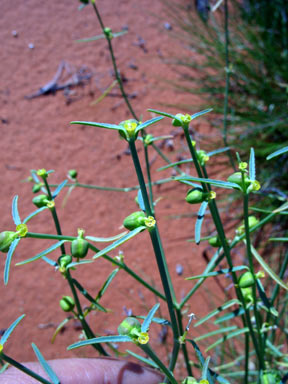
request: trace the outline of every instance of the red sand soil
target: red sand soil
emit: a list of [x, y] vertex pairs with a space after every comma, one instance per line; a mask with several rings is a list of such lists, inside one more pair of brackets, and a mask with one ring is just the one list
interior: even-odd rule
[[[29, 176], [30, 169], [46, 168], [57, 171], [48, 178], [51, 183], [59, 183], [65, 180], [68, 169], [78, 169], [78, 182], [103, 186], [122, 187], [137, 185], [131, 157], [124, 154], [127, 144], [119, 140], [116, 132], [68, 124], [73, 120], [80, 120], [116, 123], [131, 117], [121, 98], [109, 96], [96, 105], [90, 106], [112, 82], [110, 57], [105, 40], [79, 45], [74, 40], [102, 33], [91, 6], [79, 12], [77, 1], [2, 0], [0, 7], [2, 49], [1, 54], [0, 120], [1, 132], [1, 216], [0, 231], [15, 229], [10, 212], [13, 195], [19, 195], [19, 209], [22, 219], [33, 210], [31, 184], [21, 182]], [[35, 360], [30, 343], [36, 344], [47, 359], [74, 356], [95, 356], [94, 350], [90, 347], [68, 352], [65, 347], [78, 340], [78, 333], [71, 321], [64, 333], [59, 335], [52, 346], [51, 339], [55, 328], [65, 317], [58, 304], [62, 296], [70, 293], [69, 288], [60, 274], [41, 260], [16, 268], [15, 263], [35, 255], [53, 243], [32, 239], [22, 239], [13, 259], [9, 284], [5, 287], [1, 282], [1, 315], [0, 328], [4, 329], [21, 314], [27, 314], [7, 344], [7, 354], [20, 361]], [[143, 120], [151, 118], [148, 108], [165, 109], [172, 113], [177, 111], [160, 104], [183, 101], [183, 96], [168, 88], [161, 80], [175, 79], [177, 75], [162, 61], [162, 54], [179, 49], [176, 41], [172, 40], [164, 27], [165, 17], [161, 1], [107, 0], [97, 2], [105, 24], [117, 32], [127, 25], [129, 32], [113, 41], [120, 70], [127, 80], [125, 87], [128, 93], [137, 95], [131, 102], [138, 115], [143, 114]], [[196, 209], [183, 203], [187, 187], [170, 183], [155, 189], [156, 198], [162, 197], [157, 207], [157, 217], [167, 258], [178, 299], [184, 296], [193, 285], [183, 277], [201, 273], [205, 265], [202, 256], [203, 247], [197, 247], [185, 241], [193, 236], [195, 218], [191, 218]], [[107, 237], [120, 233], [123, 219], [137, 208], [134, 201], [135, 192], [126, 193], [78, 189], [72, 191], [65, 208], [61, 207], [65, 191], [57, 200], [57, 207], [64, 235], [77, 235], [77, 228], [84, 228], [87, 235]], [[98, 335], [114, 334], [121, 320], [125, 318], [124, 306], [138, 315], [145, 315], [155, 302], [155, 298], [121, 270], [100, 302], [112, 311], [104, 315], [95, 312], [88, 317], [90, 325]], [[63, 92], [31, 99], [26, 98], [52, 79], [62, 60], [77, 69], [85, 65], [93, 75], [89, 85], [73, 88], [72, 103], [68, 104]], [[162, 289], [147, 232], [121, 247], [128, 266], [136, 270], [144, 279]], [[89, 266], [78, 268], [74, 275], [95, 296], [114, 266], [104, 260], [99, 259]], [[206, 313], [213, 297], [205, 298], [207, 291], [203, 289], [188, 303], [186, 311], [193, 312], [200, 318]], [[32, 220], [29, 226], [29, 232], [56, 233], [48, 210]], [[151, 151], [153, 179], [170, 176], [171, 171], [155, 174], [155, 170], [165, 164]], [[156, 134], [168, 134], [171, 130], [171, 122], [166, 120], [150, 129]], [[152, 345], [159, 349], [158, 328], [157, 324], [151, 332]], [[147, 52], [138, 45], [138, 37], [145, 39]], [[176, 264], [181, 264], [184, 269], [182, 277], [176, 274]], [[166, 304], [161, 302], [161, 316], [167, 316]], [[5, 255], [1, 253], [0, 270], [4, 269]], [[177, 152], [166, 153], [175, 161]], [[192, 96], [188, 102], [192, 105], [198, 100]], [[60, 253], [55, 252], [51, 256], [55, 261]], [[184, 216], [181, 220], [174, 219], [176, 214]], [[12, 31], [17, 31], [17, 37], [13, 36]], [[199, 130], [203, 129], [200, 121]], [[131, 68], [132, 63], [137, 69]]]

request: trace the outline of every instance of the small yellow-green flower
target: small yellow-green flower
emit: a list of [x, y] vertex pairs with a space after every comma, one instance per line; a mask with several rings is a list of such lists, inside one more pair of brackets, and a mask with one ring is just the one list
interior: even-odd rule
[[208, 199], [209, 201], [216, 198], [216, 192], [214, 191], [210, 191], [209, 194]]
[[48, 177], [48, 173], [47, 173], [46, 169], [42, 168], [44, 169], [39, 169], [37, 172], [37, 174], [39, 177], [46, 178]]
[[245, 171], [246, 170], [248, 166], [247, 162], [240, 162], [239, 165], [239, 170], [241, 171]]
[[141, 344], [147, 344], [149, 341], [149, 337], [148, 333], [144, 332], [141, 332], [137, 339], [137, 341]]
[[3, 346], [4, 345], [0, 344], [0, 355], [3, 350]]
[[17, 225], [16, 227], [16, 231], [19, 237], [25, 237], [28, 231], [28, 229], [27, 225], [22, 223], [22, 224]]
[[48, 208], [51, 209], [55, 207], [55, 202], [52, 200], [48, 202], [47, 205]]
[[153, 216], [149, 216], [144, 219], [144, 223], [146, 227], [151, 228], [155, 227], [156, 223], [156, 221], [154, 217]]

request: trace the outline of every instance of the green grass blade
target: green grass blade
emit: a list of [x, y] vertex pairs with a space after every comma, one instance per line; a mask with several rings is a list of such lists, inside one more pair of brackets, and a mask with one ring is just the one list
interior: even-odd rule
[[161, 117], [156, 117], [138, 125], [135, 131], [135, 133], [143, 129], [144, 129], [149, 126], [156, 123], [157, 122], [163, 119], [163, 117], [159, 116]]
[[3, 347], [12, 333], [21, 320], [25, 317], [25, 314], [23, 314], [14, 321], [6, 330], [2, 336], [0, 340], [0, 343]]
[[192, 120], [200, 116], [210, 112], [214, 109], [211, 108], [209, 109], [203, 110], [192, 115], [191, 114], [191, 118]]
[[90, 339], [78, 342], [69, 346], [66, 350], [70, 350], [88, 345], [90, 345], [98, 343], [109, 343], [128, 342], [132, 342], [132, 340], [130, 337], [122, 335], [114, 335], [110, 336], [106, 336], [95, 338]]
[[169, 118], [178, 120], [181, 124], [183, 122], [174, 115], [164, 112], [162, 112], [158, 110], [152, 109], [148, 109], [149, 112], [152, 112], [162, 116], [169, 117]]
[[255, 157], [254, 149], [252, 147], [250, 150], [249, 168], [249, 179], [253, 181], [255, 181], [256, 176], [256, 172]]
[[18, 210], [18, 195], [15, 195], [12, 202], [12, 214], [13, 220], [16, 226], [22, 223], [21, 222], [21, 221]]
[[31, 344], [35, 354], [39, 362], [43, 368], [44, 370], [52, 381], [53, 384], [60, 384], [60, 380], [58, 378], [56, 374], [45, 359], [44, 358], [37, 346], [33, 343]]
[[235, 267], [227, 269], [221, 269], [217, 271], [210, 272], [205, 274], [199, 275], [194, 276], [185, 278], [185, 280], [193, 280], [201, 278], [206, 278], [221, 275], [225, 275], [229, 273], [244, 270], [244, 269], [248, 270], [250, 269], [246, 266], [239, 266]]
[[288, 152], [288, 146], [287, 146], [285, 147], [284, 147], [272, 153], [265, 158], [268, 160], [269, 160], [284, 153]]
[[23, 261], [16, 264], [17, 266], [22, 265], [35, 261], [52, 252], [58, 248], [64, 243], [68, 240], [62, 240], [54, 244], [45, 250], [33, 257], [29, 259]]
[[183, 181], [187, 180], [188, 181], [195, 181], [201, 183], [205, 183], [213, 185], [220, 188], [233, 189], [233, 188], [238, 189], [240, 189], [239, 185], [237, 185], [237, 184], [225, 181], [217, 180], [202, 178], [195, 177], [189, 176], [177, 176], [179, 177], [175, 177], [174, 180]]
[[121, 131], [125, 132], [124, 128], [118, 125], [105, 123], [92, 122], [84, 121], [73, 121], [69, 123], [71, 124], [75, 124], [91, 126], [96, 127]]
[[60, 184], [59, 185], [53, 193], [52, 196], [54, 200], [65, 186], [67, 184], [68, 180], [65, 180]]
[[221, 328], [216, 330], [194, 338], [194, 341], [199, 341], [204, 339], [207, 338], [223, 333], [232, 331], [237, 329], [237, 326], [228, 326], [230, 327]]
[[85, 236], [85, 239], [95, 242], [109, 242], [117, 240], [127, 234], [127, 231], [126, 231], [112, 237], [103, 238], [101, 237]]
[[105, 292], [116, 275], [119, 271], [119, 268], [113, 270], [110, 274], [105, 282], [99, 291], [96, 297], [96, 301], [100, 300], [102, 296], [103, 296]]
[[[253, 255], [258, 262], [271, 278], [278, 284], [283, 288], [286, 290], [288, 290], [288, 286], [284, 283], [284, 281], [277, 276], [277, 275], [270, 267], [262, 258], [254, 247], [251, 244], [251, 250]], [[246, 243], [245, 240], [244, 242]]]
[[141, 332], [146, 332], [148, 331], [153, 318], [160, 305], [159, 303], [158, 303], [153, 306], [153, 307], [149, 312], [147, 316], [144, 320], [141, 327]]
[[96, 259], [100, 257], [121, 245], [125, 242], [129, 240], [145, 229], [147, 228], [144, 226], [140, 226], [127, 234], [115, 242], [114, 242], [107, 247], [97, 253], [93, 256], [93, 259]]
[[7, 254], [4, 270], [4, 284], [7, 285], [9, 278], [10, 269], [11, 261], [13, 255], [18, 244], [20, 240], [21, 239], [15, 239], [10, 246], [9, 250]]
[[228, 308], [236, 304], [241, 305], [241, 303], [240, 301], [236, 299], [232, 299], [214, 310], [204, 317], [197, 322], [195, 323], [194, 327], [196, 327], [202, 324], [219, 313]]
[[159, 369], [158, 365], [156, 363], [149, 359], [143, 357], [129, 350], [126, 350], [126, 352], [130, 355], [134, 357], [143, 363], [151, 366], [154, 368]]
[[208, 205], [208, 201], [203, 201], [201, 204], [200, 208], [197, 215], [197, 218], [195, 226], [195, 242], [198, 246], [201, 240], [201, 232], [202, 224], [204, 220], [206, 209]]
[[47, 206], [43, 207], [42, 207], [36, 210], [26, 217], [23, 221], [24, 224], [28, 223], [32, 218], [48, 208]]
[[234, 332], [232, 332], [227, 335], [226, 335], [219, 339], [214, 343], [209, 346], [205, 349], [205, 352], [207, 352], [222, 343], [229, 339], [236, 337], [244, 333], [250, 332], [248, 327], [245, 327], [245, 328], [238, 330]]

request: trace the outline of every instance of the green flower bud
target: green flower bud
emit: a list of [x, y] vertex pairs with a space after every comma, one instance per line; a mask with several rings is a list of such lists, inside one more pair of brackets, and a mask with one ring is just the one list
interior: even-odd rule
[[245, 288], [241, 288], [241, 292], [246, 303], [253, 303], [253, 291], [251, 287], [247, 287]]
[[104, 33], [110, 40], [114, 37], [113, 36], [111, 28], [107, 27], [105, 27], [104, 29]]
[[41, 190], [42, 184], [40, 183], [36, 184], [34, 184], [32, 190], [33, 193], [37, 193]]
[[0, 233], [0, 252], [7, 253], [9, 250], [10, 246], [17, 236], [17, 235], [15, 232], [11, 231], [5, 231]]
[[[259, 223], [259, 220], [254, 216], [249, 216], [248, 221], [248, 223], [249, 229], [253, 228], [255, 226]], [[236, 234], [239, 235], [243, 234], [245, 231], [245, 225], [244, 223], [236, 229]]]
[[141, 325], [137, 318], [131, 317], [127, 317], [126, 319], [122, 321], [120, 325], [118, 327], [118, 331], [119, 335], [121, 335], [134, 336], [134, 337], [141, 333]]
[[138, 131], [136, 134], [135, 131], [139, 124], [137, 120], [131, 119], [129, 120], [121, 121], [119, 125], [123, 127], [125, 130], [125, 134], [123, 131], [119, 131], [120, 136], [127, 140], [131, 139], [131, 138], [136, 140], [136, 139], [138, 135]]
[[[176, 114], [177, 119], [173, 119], [172, 121], [172, 125], [177, 127], [189, 124], [191, 120], [191, 116], [188, 114], [184, 115], [180, 113], [178, 114]], [[179, 120], [181, 120], [182, 123], [181, 124]]]
[[146, 217], [143, 211], [138, 211], [131, 214], [124, 219], [123, 224], [124, 227], [131, 231], [143, 225], [145, 225], [145, 219]]
[[68, 296], [63, 296], [59, 303], [60, 303], [60, 307], [61, 307], [63, 311], [68, 312], [72, 311], [74, 309], [75, 305], [74, 299], [72, 297]]
[[211, 237], [208, 241], [209, 244], [213, 247], [219, 248], [222, 244], [218, 236], [215, 236]]
[[84, 238], [84, 230], [79, 229], [78, 231], [78, 235], [77, 239], [73, 240], [71, 243], [71, 252], [72, 256], [78, 259], [81, 258], [85, 258], [88, 252], [89, 248], [89, 244]]
[[47, 195], [41, 194], [42, 195], [38, 195], [34, 197], [32, 201], [35, 206], [39, 208], [46, 206], [47, 206], [47, 202], [48, 204], [50, 200], [49, 200]]
[[46, 169], [42, 168], [44, 169], [40, 169], [36, 172], [38, 176], [42, 178], [42, 179], [46, 179], [48, 177], [48, 173], [47, 173]]
[[209, 156], [207, 154], [204, 150], [198, 150], [197, 153], [197, 158], [201, 166], [204, 166], [207, 161], [209, 160]]
[[70, 255], [63, 255], [58, 258], [58, 263], [61, 269], [62, 268], [66, 268], [66, 266], [70, 264], [72, 261], [72, 256]]
[[[240, 172], [235, 172], [227, 178], [227, 181], [233, 183], [234, 183], [240, 186], [242, 190], [243, 187], [242, 180], [242, 173]], [[246, 187], [246, 188], [250, 185], [251, 181], [250, 182], [249, 178], [245, 172], [244, 176], [244, 180]], [[233, 188], [236, 189], [238, 188]]]
[[261, 377], [261, 384], [280, 384], [281, 382], [281, 377], [277, 371], [267, 371], [263, 373]]
[[239, 281], [239, 287], [242, 288], [252, 287], [255, 283], [255, 278], [253, 274], [249, 271], [248, 271], [244, 273], [239, 277], [238, 283]]
[[187, 192], [186, 199], [184, 200], [190, 204], [197, 204], [202, 202], [207, 199], [207, 194], [205, 194], [201, 188], [193, 188], [195, 189], [191, 189]]
[[147, 146], [152, 144], [153, 142], [153, 135], [149, 134], [147, 134], [144, 139], [144, 144]]
[[190, 377], [186, 377], [182, 382], [182, 384], [197, 384], [198, 382], [194, 377], [188, 376]]
[[69, 178], [76, 179], [78, 174], [76, 170], [73, 169], [68, 171], [68, 175], [71, 177]]

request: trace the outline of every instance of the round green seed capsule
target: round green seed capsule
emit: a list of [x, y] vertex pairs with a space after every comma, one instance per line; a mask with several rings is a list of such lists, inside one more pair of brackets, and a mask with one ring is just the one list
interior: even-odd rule
[[123, 224], [124, 227], [131, 231], [143, 225], [145, 225], [145, 219], [146, 217], [143, 211], [138, 211], [131, 214], [124, 219]]
[[122, 322], [118, 327], [118, 331], [119, 335], [126, 335], [130, 336], [133, 332], [140, 333], [141, 331], [141, 325], [137, 318], [131, 317], [127, 317], [126, 319], [122, 321]]
[[263, 373], [261, 377], [261, 384], [280, 384], [281, 382], [281, 378], [280, 374], [276, 371], [267, 371]]
[[33, 193], [37, 193], [41, 190], [41, 186], [42, 186], [39, 182], [38, 184], [34, 184], [32, 190]]
[[74, 299], [72, 297], [68, 296], [63, 296], [59, 303], [60, 303], [60, 307], [61, 307], [63, 311], [68, 312], [72, 311], [74, 309], [75, 305]]
[[[238, 185], [242, 188], [243, 186], [242, 177], [242, 173], [240, 172], [235, 172], [227, 178], [227, 181], [233, 183], [234, 183]], [[244, 181], [247, 188], [249, 186], [251, 182], [248, 177], [246, 173], [244, 175]], [[236, 187], [235, 189], [237, 189]]]
[[249, 271], [248, 271], [244, 273], [240, 276], [239, 280], [239, 287], [242, 288], [252, 287], [255, 283], [255, 278], [253, 274]]
[[88, 252], [89, 248], [89, 244], [84, 238], [84, 230], [79, 229], [78, 231], [78, 235], [77, 239], [73, 240], [71, 243], [71, 255], [76, 258], [79, 259], [85, 258]]
[[74, 169], [68, 171], [68, 175], [73, 179], [76, 179], [78, 174], [76, 170]]
[[5, 231], [0, 233], [0, 252], [7, 253], [12, 243], [15, 239], [17, 235], [16, 234], [15, 232], [11, 231]]
[[46, 204], [49, 203], [50, 200], [48, 199], [47, 195], [41, 194], [42, 195], [35, 196], [32, 200], [33, 204], [37, 207], [40, 208], [48, 205]]
[[253, 303], [253, 291], [251, 287], [247, 287], [245, 288], [241, 288], [241, 292], [246, 303]]
[[58, 263], [60, 267], [64, 268], [72, 262], [72, 256], [70, 255], [63, 255], [58, 258]]
[[192, 204], [197, 204], [202, 202], [206, 199], [206, 195], [201, 188], [193, 188], [195, 189], [191, 189], [187, 192], [186, 199], [185, 199], [187, 203]]
[[214, 236], [212, 237], [208, 240], [209, 244], [213, 247], [219, 248], [222, 244], [218, 236]]

